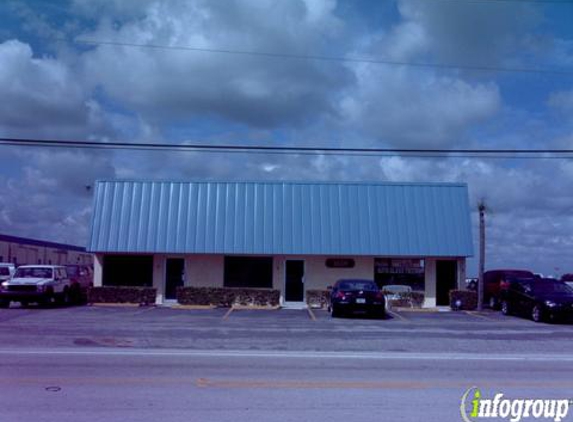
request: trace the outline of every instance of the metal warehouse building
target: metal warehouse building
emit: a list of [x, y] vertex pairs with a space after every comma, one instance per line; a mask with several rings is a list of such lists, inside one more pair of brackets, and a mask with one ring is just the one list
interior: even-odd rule
[[92, 255], [86, 252], [84, 247], [80, 247], [71, 245], [1, 234], [0, 235], [0, 262], [7, 262], [14, 263], [16, 266], [30, 264], [52, 264], [56, 265], [77, 264], [92, 264]]
[[467, 185], [463, 184], [429, 183], [366, 183], [190, 181], [186, 182], [154, 181], [99, 181], [96, 185], [92, 229], [88, 249], [95, 254], [94, 285], [130, 285], [153, 286], [157, 288], [157, 303], [174, 300], [177, 286], [240, 287], [271, 288], [280, 290], [282, 304], [304, 303], [306, 290], [324, 289], [340, 278], [374, 278], [380, 285], [405, 284], [425, 294], [424, 307], [447, 305], [449, 290], [462, 286], [465, 279], [465, 259], [473, 253]]

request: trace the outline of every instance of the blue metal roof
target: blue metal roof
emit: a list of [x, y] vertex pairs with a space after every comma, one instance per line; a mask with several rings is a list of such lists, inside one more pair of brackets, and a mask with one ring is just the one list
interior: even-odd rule
[[448, 256], [452, 257], [471, 256], [473, 251], [467, 184], [394, 183], [380, 182], [367, 183], [275, 182], [192, 181], [182, 182], [158, 181], [97, 181], [95, 191], [95, 200], [91, 236], [87, 250], [95, 252], [153, 253], [267, 254], [402, 256]]

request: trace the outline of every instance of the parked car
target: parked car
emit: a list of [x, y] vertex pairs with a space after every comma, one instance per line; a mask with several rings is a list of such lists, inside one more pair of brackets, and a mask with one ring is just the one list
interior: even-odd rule
[[67, 275], [65, 266], [43, 265], [26, 265], [17, 268], [12, 279], [5, 281], [0, 284], [0, 307], [8, 307], [12, 301], [20, 302], [22, 306], [26, 306], [31, 302], [43, 304], [51, 304], [57, 302], [64, 304], [68, 304], [72, 295], [71, 282]]
[[565, 282], [567, 284], [571, 287], [573, 288], [573, 274], [571, 273], [567, 273], [569, 274], [565, 274], [561, 277], [561, 281]]
[[501, 310], [504, 315], [516, 314], [529, 316], [536, 322], [547, 320], [553, 320], [573, 317], [573, 289], [564, 282], [548, 278], [525, 279], [514, 279], [509, 281], [509, 285], [501, 291]]
[[387, 285], [383, 286], [382, 290], [387, 300], [398, 300], [412, 292], [411, 286], [405, 285]]
[[476, 291], [477, 289], [478, 278], [466, 278], [465, 283], [466, 281], [466, 288], [471, 291]]
[[15, 272], [15, 265], [11, 263], [0, 263], [0, 283], [1, 283], [8, 280], [12, 277]]
[[337, 317], [347, 314], [358, 312], [367, 313], [377, 317], [383, 317], [385, 314], [385, 300], [384, 295], [373, 280], [347, 279], [337, 280], [331, 290], [329, 309], [332, 317]]
[[[93, 271], [91, 267], [92, 266], [75, 264], [73, 265], [66, 265], [67, 273], [71, 283], [71, 291], [72, 295], [71, 300], [76, 303], [84, 299], [87, 295], [87, 289], [93, 285]], [[79, 295], [78, 297], [74, 297], [74, 295]]]
[[488, 304], [491, 309], [499, 309], [500, 303], [500, 291], [506, 286], [509, 279], [533, 279], [535, 276], [531, 271], [514, 269], [498, 269], [494, 270], [489, 270], [484, 273], [484, 288], [483, 303]]

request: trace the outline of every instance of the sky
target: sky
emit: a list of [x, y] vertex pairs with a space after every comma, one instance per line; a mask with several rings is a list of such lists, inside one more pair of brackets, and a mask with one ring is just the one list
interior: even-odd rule
[[[475, 149], [573, 149], [573, 0], [171, 0], [5, 0], [0, 3], [0, 137], [155, 143], [370, 148]], [[468, 183], [476, 257], [478, 250], [478, 203], [486, 203], [486, 268], [525, 268], [546, 274], [573, 272], [573, 159], [514, 159], [477, 156], [443, 157], [255, 154], [155, 151], [61, 149], [0, 146], [0, 233], [85, 246], [89, 235], [94, 180], [101, 179], [179, 179], [459, 182]], [[468, 261], [468, 276], [477, 275], [477, 258]]]

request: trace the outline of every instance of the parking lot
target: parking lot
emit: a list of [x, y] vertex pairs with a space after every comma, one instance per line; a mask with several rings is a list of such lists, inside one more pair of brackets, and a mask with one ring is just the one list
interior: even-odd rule
[[345, 318], [333, 318], [324, 310], [298, 310], [176, 309], [164, 307], [78, 306], [47, 309], [33, 307], [21, 309], [16, 307], [0, 310], [0, 335], [3, 347], [45, 346], [50, 347], [109, 347], [249, 350], [340, 351], [460, 352], [509, 353], [515, 352], [550, 353], [572, 350], [573, 330], [572, 324], [552, 324], [536, 323], [524, 318], [503, 316], [498, 312], [464, 312], [390, 311], [385, 319], [373, 319], [360, 316]]

